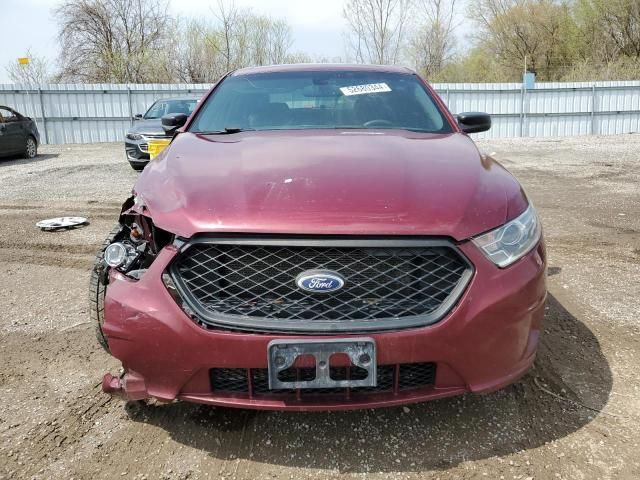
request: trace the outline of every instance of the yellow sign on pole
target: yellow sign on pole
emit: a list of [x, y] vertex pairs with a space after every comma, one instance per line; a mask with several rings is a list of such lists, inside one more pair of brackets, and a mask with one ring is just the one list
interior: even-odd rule
[[21, 65], [28, 65], [29, 63], [29, 58], [27, 57], [22, 57], [18, 58], [18, 63]]

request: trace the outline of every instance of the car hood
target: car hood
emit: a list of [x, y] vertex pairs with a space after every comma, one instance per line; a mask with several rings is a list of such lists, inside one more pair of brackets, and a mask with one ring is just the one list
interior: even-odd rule
[[162, 127], [161, 119], [152, 119], [144, 120], [146, 119], [136, 120], [133, 125], [129, 130], [128, 133], [151, 134], [164, 134], [164, 131]]
[[519, 183], [500, 165], [489, 157], [481, 155], [471, 139], [462, 133], [442, 134], [427, 134], [402, 131], [300, 131], [245, 132], [229, 135], [201, 135], [186, 133], [178, 135], [167, 149], [143, 171], [134, 189], [141, 198], [157, 226], [180, 236], [189, 237], [197, 232], [378, 235], [437, 235], [462, 240], [496, 227], [521, 213], [528, 204]]

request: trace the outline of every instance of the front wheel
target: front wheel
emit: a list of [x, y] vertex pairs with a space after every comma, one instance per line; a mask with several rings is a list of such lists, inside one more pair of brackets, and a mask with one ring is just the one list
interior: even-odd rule
[[27, 159], [31, 159], [37, 156], [37, 144], [35, 140], [32, 136], [28, 136], [26, 141], [24, 154]]
[[113, 241], [115, 237], [120, 231], [120, 227], [118, 224], [110, 233], [103, 243], [96, 256], [90, 279], [89, 296], [90, 320], [94, 325], [96, 329], [96, 336], [99, 343], [108, 353], [109, 349], [107, 339], [103, 332], [102, 327], [104, 320], [104, 301], [107, 287], [104, 276], [104, 268], [103, 259], [104, 251]]

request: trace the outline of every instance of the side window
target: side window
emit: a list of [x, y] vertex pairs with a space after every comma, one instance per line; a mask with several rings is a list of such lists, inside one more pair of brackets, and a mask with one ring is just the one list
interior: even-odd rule
[[4, 123], [5, 122], [9, 122], [16, 121], [19, 119], [18, 118], [14, 113], [9, 110], [4, 108], [0, 108], [0, 121]]

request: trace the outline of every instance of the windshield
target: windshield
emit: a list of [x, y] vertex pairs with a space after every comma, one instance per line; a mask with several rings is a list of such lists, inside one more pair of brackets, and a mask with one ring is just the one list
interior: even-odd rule
[[197, 133], [254, 130], [340, 128], [371, 129], [404, 129], [413, 131], [447, 133], [452, 131], [450, 126], [428, 92], [414, 74], [349, 71], [304, 71], [242, 75], [227, 77], [215, 91], [198, 113], [189, 130]]
[[164, 115], [171, 113], [183, 113], [189, 115], [192, 113], [197, 103], [197, 99], [185, 99], [183, 100], [168, 100], [158, 101], [151, 106], [144, 116], [144, 119], [155, 119], [160, 118]]

